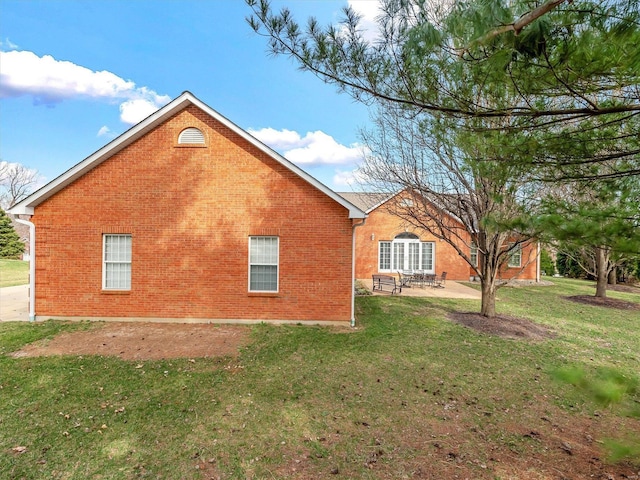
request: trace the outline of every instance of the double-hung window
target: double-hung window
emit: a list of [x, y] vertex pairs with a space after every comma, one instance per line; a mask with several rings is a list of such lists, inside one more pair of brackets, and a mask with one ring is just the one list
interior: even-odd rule
[[270, 236], [255, 236], [249, 238], [249, 292], [278, 292], [279, 251], [279, 241], [278, 237]]
[[508, 263], [508, 267], [515, 268], [521, 267], [522, 257], [522, 249], [521, 245], [513, 246], [516, 244], [512, 243], [508, 245], [511, 249]]
[[103, 290], [131, 290], [131, 262], [132, 240], [131, 235], [113, 234], [105, 234], [103, 237]]
[[472, 266], [477, 267], [478, 265], [478, 247], [476, 243], [472, 241], [471, 243], [470, 250], [470, 258]]

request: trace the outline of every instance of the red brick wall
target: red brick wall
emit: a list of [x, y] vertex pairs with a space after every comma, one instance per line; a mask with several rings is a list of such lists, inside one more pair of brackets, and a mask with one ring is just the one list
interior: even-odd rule
[[[37, 251], [36, 292], [36, 316], [132, 317], [327, 321], [347, 321], [351, 315], [351, 223], [346, 209], [195, 107], [189, 107], [95, 168], [36, 208], [32, 221], [36, 224]], [[279, 290], [277, 294], [248, 294], [248, 238], [252, 235], [274, 235], [280, 238]], [[115, 293], [102, 291], [102, 249], [103, 233], [126, 233], [132, 235], [132, 291]], [[207, 140], [207, 148], [177, 146], [178, 135], [185, 127], [197, 127], [203, 131]]]
[[447, 278], [458, 280], [469, 280], [469, 265], [461, 259], [453, 247], [446, 242], [439, 240], [427, 233], [404, 224], [398, 217], [387, 212], [383, 205], [370, 213], [364, 226], [356, 228], [356, 277], [362, 279], [370, 279], [373, 274], [378, 273], [378, 248], [380, 241], [392, 241], [396, 235], [406, 231], [414, 233], [424, 242], [433, 242], [435, 251], [434, 260], [434, 270], [438, 275], [445, 271], [447, 272]]
[[[383, 205], [370, 212], [364, 226], [356, 228], [356, 278], [363, 279], [371, 279], [372, 275], [378, 273], [378, 250], [380, 241], [392, 241], [396, 235], [406, 231], [414, 233], [424, 242], [434, 242], [435, 251], [434, 270], [439, 275], [446, 270], [448, 279], [464, 281], [468, 281], [474, 274], [472, 269], [453, 247], [446, 242], [438, 239], [426, 232], [405, 224], [402, 220], [387, 211]], [[517, 275], [519, 279], [536, 279], [535, 249], [530, 246], [523, 249], [522, 262], [523, 266], [530, 258], [531, 262], [520, 274], [521, 268], [505, 268], [501, 273], [501, 278], [507, 279]]]
[[533, 242], [528, 244], [524, 244], [522, 248], [521, 267], [508, 267], [506, 264], [499, 273], [499, 279], [510, 279], [514, 278], [522, 280], [535, 280], [537, 277], [537, 243]]

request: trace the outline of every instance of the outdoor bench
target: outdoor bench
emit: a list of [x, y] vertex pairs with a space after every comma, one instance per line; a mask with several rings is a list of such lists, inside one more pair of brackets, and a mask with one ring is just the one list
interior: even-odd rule
[[391, 294], [395, 294], [397, 290], [401, 294], [402, 286], [397, 285], [395, 277], [388, 275], [373, 275], [373, 286], [372, 291], [384, 291], [385, 288], [389, 290]]

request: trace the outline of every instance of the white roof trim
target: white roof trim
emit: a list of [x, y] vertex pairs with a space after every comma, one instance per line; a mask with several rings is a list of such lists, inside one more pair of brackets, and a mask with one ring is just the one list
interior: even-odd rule
[[194, 105], [268, 155], [273, 159], [297, 175], [347, 209], [349, 213], [349, 218], [366, 218], [366, 213], [340, 196], [332, 190], [220, 114], [201, 101], [189, 92], [184, 92], [178, 97], [70, 169], [12, 207], [9, 212], [17, 215], [22, 214], [33, 215], [35, 207], [49, 198], [98, 165], [134, 142], [178, 112], [190, 105]]

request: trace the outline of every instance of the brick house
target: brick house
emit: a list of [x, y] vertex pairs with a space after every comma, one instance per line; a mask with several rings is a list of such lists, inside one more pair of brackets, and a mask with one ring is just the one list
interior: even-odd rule
[[174, 100], [12, 208], [12, 213], [29, 216], [35, 236], [35, 274], [32, 280], [30, 315], [32, 319], [93, 319], [221, 322], [348, 323], [354, 321], [354, 233], [366, 214], [209, 107], [187, 91]]
[[[373, 274], [395, 274], [401, 270], [418, 270], [438, 275], [447, 271], [447, 278], [453, 280], [468, 281], [478, 275], [450, 244], [403, 222], [399, 217], [391, 213], [395, 206], [393, 202], [403, 201], [402, 195], [393, 195], [378, 193], [341, 193], [340, 195], [367, 213], [366, 224], [356, 229], [356, 278], [370, 280]], [[535, 242], [526, 244], [514, 254], [499, 274], [499, 279], [539, 280], [538, 248]], [[478, 251], [471, 252], [471, 240], [460, 243], [461, 250], [468, 250], [471, 255], [477, 259]]]

